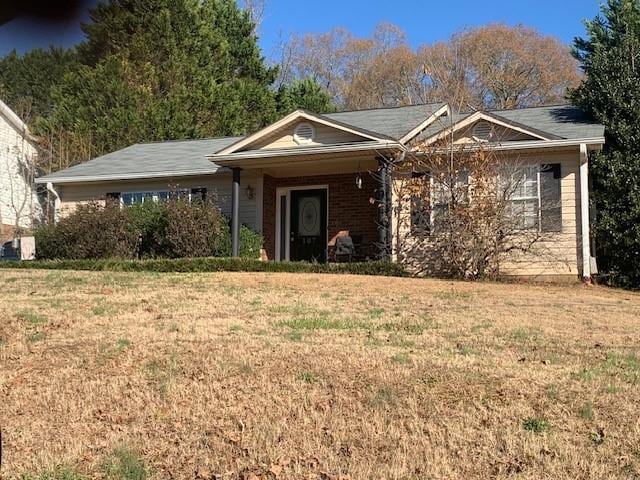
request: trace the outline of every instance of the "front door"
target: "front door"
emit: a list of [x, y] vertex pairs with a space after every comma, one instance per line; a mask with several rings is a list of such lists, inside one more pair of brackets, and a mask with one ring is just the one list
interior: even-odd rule
[[312, 190], [291, 190], [290, 249], [290, 261], [313, 261], [322, 262], [326, 261], [327, 235], [327, 189], [316, 189]]

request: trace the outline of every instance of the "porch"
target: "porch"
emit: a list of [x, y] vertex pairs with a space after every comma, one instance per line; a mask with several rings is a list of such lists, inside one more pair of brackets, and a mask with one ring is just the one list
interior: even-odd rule
[[[388, 176], [387, 161], [383, 156], [369, 154], [337, 158], [324, 158], [315, 155], [306, 157], [303, 162], [289, 160], [277, 164], [261, 165], [258, 174], [262, 180], [258, 202], [261, 207], [264, 259], [271, 261], [307, 261], [312, 262], [351, 261], [362, 261], [378, 259], [385, 255], [390, 237], [387, 215], [388, 208], [387, 181]], [[257, 169], [245, 164], [242, 168], [233, 166], [232, 213], [232, 250], [236, 253], [239, 246], [239, 222], [237, 218], [241, 203], [242, 177]], [[338, 244], [346, 240], [339, 237], [349, 237], [346, 241], [353, 244], [352, 256], [341, 254]]]

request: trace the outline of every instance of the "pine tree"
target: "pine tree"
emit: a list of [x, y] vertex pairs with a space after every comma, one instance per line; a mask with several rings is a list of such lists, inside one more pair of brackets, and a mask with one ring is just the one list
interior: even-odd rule
[[284, 84], [278, 90], [276, 98], [278, 112], [282, 116], [288, 114], [297, 109], [304, 109], [316, 113], [331, 113], [337, 110], [336, 106], [333, 104], [331, 95], [312, 79], [308, 78], [302, 80], [294, 80], [290, 85]]
[[87, 39], [78, 46], [78, 53], [83, 66], [66, 74], [63, 81], [51, 94], [54, 107], [50, 116], [38, 124], [38, 133], [55, 138], [58, 132], [72, 132], [90, 144], [90, 150], [83, 150], [77, 161], [118, 149], [135, 142], [171, 139], [196, 138], [243, 134], [258, 129], [276, 117], [275, 95], [271, 87], [278, 70], [266, 66], [261, 54], [249, 15], [240, 9], [233, 0], [112, 0], [91, 10], [91, 22], [82, 26]]
[[621, 285], [639, 287], [640, 283], [640, 0], [610, 0], [603, 6], [601, 15], [586, 23], [587, 38], [577, 38], [574, 42], [574, 55], [581, 63], [586, 76], [581, 86], [572, 92], [573, 101], [606, 126], [606, 144], [602, 153], [594, 157], [590, 167], [594, 183], [594, 199], [597, 211], [596, 232], [600, 269], [609, 274], [612, 281]]

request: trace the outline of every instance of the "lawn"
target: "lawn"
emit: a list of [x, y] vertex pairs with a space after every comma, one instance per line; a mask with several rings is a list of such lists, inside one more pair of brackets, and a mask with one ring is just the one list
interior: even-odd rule
[[420, 279], [273, 273], [186, 274], [110, 273], [0, 270], [0, 426], [2, 430], [2, 478], [65, 479], [320, 479], [587, 478], [637, 478], [640, 474], [640, 295], [597, 287], [464, 283]]

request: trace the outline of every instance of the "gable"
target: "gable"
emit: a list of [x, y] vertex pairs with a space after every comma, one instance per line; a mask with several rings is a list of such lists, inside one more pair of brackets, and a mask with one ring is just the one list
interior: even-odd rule
[[463, 117], [449, 127], [445, 127], [437, 131], [433, 131], [424, 140], [424, 144], [431, 144], [449, 137], [453, 131], [454, 142], [458, 144], [473, 143], [500, 143], [518, 141], [546, 141], [560, 138], [558, 136], [490, 113], [477, 112]]
[[359, 135], [327, 125], [305, 119], [303, 119], [282, 127], [262, 138], [246, 146], [240, 151], [255, 150], [283, 149], [290, 148], [316, 146], [351, 143], [365, 141], [369, 141], [369, 139]]
[[524, 131], [518, 130], [511, 128], [485, 120], [478, 120], [455, 132], [454, 137], [454, 144], [462, 144], [483, 142], [496, 143], [502, 143], [516, 141], [523, 141], [540, 140], [540, 138]]
[[[301, 110], [297, 110], [278, 121], [220, 151], [215, 152], [218, 156], [263, 149], [267, 146], [274, 145], [271, 150], [286, 148], [294, 148], [300, 146], [308, 147], [336, 144], [331, 138], [340, 141], [347, 139], [347, 143], [355, 137], [362, 141], [379, 141], [385, 138], [384, 136], [333, 120], [320, 115]], [[313, 139], [302, 144], [295, 141], [295, 129], [301, 124], [307, 124], [314, 132]], [[319, 125], [330, 128], [328, 130], [324, 128], [320, 129], [321, 134], [316, 140], [315, 131]], [[335, 133], [339, 131], [350, 134], [350, 136]], [[289, 141], [289, 136], [294, 140], [293, 145]], [[317, 139], [322, 139], [323, 144]], [[282, 145], [290, 145], [288, 147]]]

